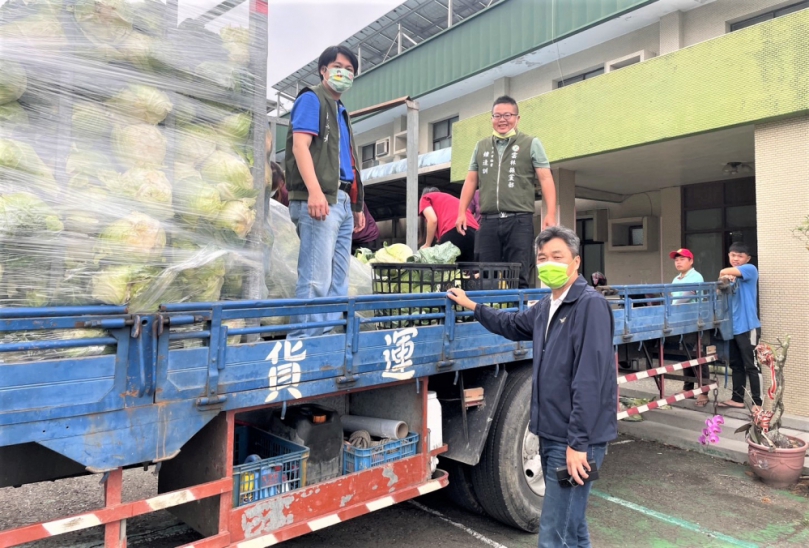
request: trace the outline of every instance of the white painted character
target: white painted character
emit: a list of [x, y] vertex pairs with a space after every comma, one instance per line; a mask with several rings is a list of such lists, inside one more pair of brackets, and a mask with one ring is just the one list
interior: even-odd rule
[[386, 369], [382, 376], [386, 378], [392, 378], [398, 380], [405, 380], [413, 378], [415, 374], [415, 370], [411, 369], [413, 365], [412, 358], [415, 346], [413, 340], [418, 334], [418, 330], [413, 327], [395, 331], [392, 335], [385, 335], [386, 344], [394, 347], [385, 350], [383, 354], [386, 364]]
[[[301, 367], [300, 362], [306, 359], [307, 350], [303, 350], [303, 341], [299, 340], [294, 343], [290, 341], [277, 342], [265, 360], [272, 363], [268, 374], [270, 392], [264, 402], [273, 402], [279, 395], [281, 390], [286, 390], [295, 399], [301, 398], [302, 394], [298, 388], [301, 380]], [[283, 347], [283, 358], [279, 355]]]

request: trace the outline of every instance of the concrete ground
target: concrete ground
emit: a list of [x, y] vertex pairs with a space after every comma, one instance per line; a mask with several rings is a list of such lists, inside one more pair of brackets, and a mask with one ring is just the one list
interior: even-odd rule
[[[768, 547], [809, 546], [809, 480], [789, 492], [770, 489], [752, 477], [746, 466], [698, 453], [622, 435], [611, 447], [590, 502], [588, 514], [593, 547]], [[347, 548], [405, 546], [420, 548], [464, 548], [468, 547], [527, 548], [536, 546], [537, 536], [515, 531], [489, 518], [472, 514], [455, 507], [440, 491], [412, 502], [400, 504], [283, 544], [291, 548]], [[101, 490], [96, 476], [0, 490], [0, 530], [88, 510], [102, 505]], [[166, 512], [131, 520], [127, 527], [130, 548], [167, 548], [194, 541], [199, 537]], [[27, 545], [42, 548], [102, 548], [102, 529], [97, 528], [51, 540]], [[152, 495], [156, 490], [155, 475], [138, 469], [125, 472], [125, 499], [130, 500]]]

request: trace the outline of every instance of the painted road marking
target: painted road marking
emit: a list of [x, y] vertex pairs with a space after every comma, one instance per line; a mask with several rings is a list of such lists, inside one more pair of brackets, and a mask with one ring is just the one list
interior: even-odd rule
[[453, 521], [441, 513], [412, 500], [409, 500], [409, 504], [423, 511], [433, 515], [445, 522], [455, 527], [460, 529], [485, 544], [494, 548], [507, 548], [507, 547], [487, 537], [460, 523]]
[[596, 496], [603, 499], [620, 505], [661, 521], [720, 540], [730, 545], [745, 548], [759, 548], [757, 544], [741, 540], [704, 528], [700, 525], [641, 506], [631, 502], [608, 495], [595, 489], [591, 489], [591, 493]]

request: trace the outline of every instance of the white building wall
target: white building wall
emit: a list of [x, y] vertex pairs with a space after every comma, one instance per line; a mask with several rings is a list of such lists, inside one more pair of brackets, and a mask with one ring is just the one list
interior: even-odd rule
[[796, 3], [799, 0], [717, 0], [717, 1], [684, 13], [683, 41], [685, 47], [720, 36], [729, 31], [730, 23], [740, 21], [774, 9]]

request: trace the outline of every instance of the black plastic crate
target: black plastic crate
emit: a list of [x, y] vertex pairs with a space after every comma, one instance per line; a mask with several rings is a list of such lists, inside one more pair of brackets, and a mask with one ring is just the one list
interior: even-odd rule
[[[455, 286], [458, 274], [458, 266], [454, 264], [391, 263], [373, 263], [373, 294], [415, 294], [444, 292]], [[396, 308], [379, 309], [375, 311], [375, 316], [391, 316], [438, 313], [442, 310], [438, 308], [417, 306]], [[440, 323], [437, 319], [427, 320], [399, 320], [381, 323], [383, 328], [397, 328], [414, 326], [425, 326]]]
[[[496, 290], [517, 289], [519, 285], [520, 263], [469, 262], [458, 263], [459, 286], [466, 291], [477, 291], [481, 290], [488, 291]], [[514, 302], [482, 303], [491, 307], [500, 309], [518, 307], [518, 302]], [[466, 322], [473, 321], [473, 317], [469, 316], [458, 317], [458, 322]], [[461, 307], [455, 305], [456, 313], [465, 312]]]

